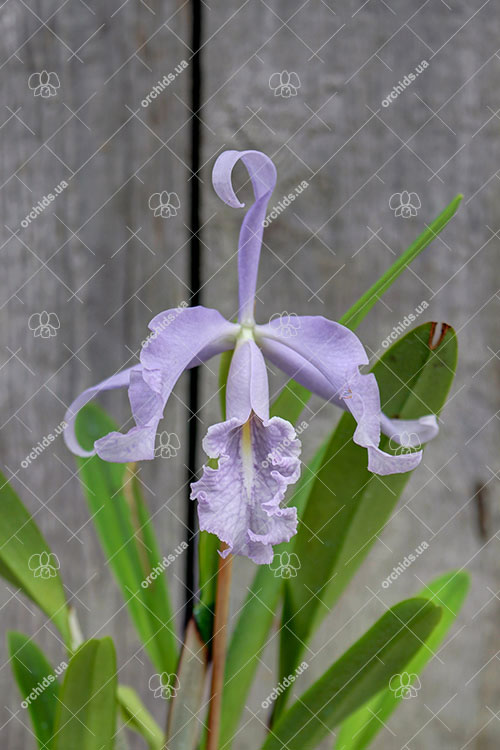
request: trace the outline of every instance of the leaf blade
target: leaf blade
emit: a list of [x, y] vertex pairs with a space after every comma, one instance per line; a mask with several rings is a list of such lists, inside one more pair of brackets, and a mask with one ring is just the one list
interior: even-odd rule
[[[299, 660], [304, 646], [321, 619], [338, 599], [359, 567], [390, 516], [412, 473], [390, 475], [380, 478], [368, 471], [365, 451], [351, 440], [356, 424], [350, 414], [344, 414], [332, 435], [325, 453], [325, 460], [313, 480], [304, 514], [292, 547], [302, 564], [295, 577], [286, 582], [284, 620], [287, 626], [281, 629], [280, 676], [291, 673]], [[447, 329], [439, 345], [431, 349], [434, 324], [422, 324], [408, 333], [388, 350], [373, 368], [380, 388], [382, 406], [388, 416], [412, 419], [427, 411], [438, 414], [443, 406], [453, 378], [457, 355], [456, 338], [452, 328]], [[277, 704], [279, 712], [287, 699], [284, 691]], [[383, 438], [380, 447], [389, 451], [389, 439]]]
[[144, 705], [136, 691], [131, 686], [119, 685], [117, 692], [117, 699], [121, 709], [122, 714], [127, 726], [132, 728], [145, 739], [150, 750], [162, 750], [164, 743], [164, 733]]
[[[420, 648], [410, 662], [406, 665], [405, 670], [411, 675], [420, 673], [437, 650], [457, 616], [466, 597], [469, 586], [469, 578], [466, 573], [459, 571], [446, 574], [437, 578], [419, 592], [418, 596], [442, 605], [442, 618], [426, 640], [426, 648]], [[402, 698], [397, 698], [394, 691], [387, 688], [353, 714], [343, 723], [338, 735], [336, 745], [341, 750], [365, 750], [392, 713], [396, 709]], [[375, 715], [378, 720], [373, 721]]]
[[117, 704], [116, 699], [117, 684], [116, 669], [116, 658], [113, 644], [110, 638], [87, 640], [72, 657], [68, 666], [60, 695], [54, 733], [54, 750], [113, 750], [116, 727]]
[[8, 648], [11, 661], [11, 666], [23, 700], [27, 705], [38, 746], [42, 750], [51, 750], [55, 718], [58, 703], [57, 698], [60, 688], [54, 670], [39, 647], [26, 634], [10, 631], [7, 635]]
[[50, 617], [61, 633], [67, 645], [71, 644], [68, 622], [68, 610], [62, 582], [59, 573], [59, 561], [50, 549], [34, 520], [4, 476], [0, 472], [0, 574], [23, 591], [38, 607]]
[[427, 600], [417, 598], [404, 601], [392, 608], [360, 639], [311, 687], [301, 697], [281, 718], [264, 743], [262, 750], [310, 750], [331, 730], [361, 705], [387, 685], [391, 676], [400, 671], [419, 648], [422, 642], [436, 626], [441, 615], [441, 608], [436, 607]]
[[[177, 660], [177, 651], [174, 618], [164, 572], [150, 574], [161, 562], [159, 547], [151, 524], [151, 520], [137, 482], [125, 465], [102, 461], [97, 455], [85, 459], [77, 458], [82, 486], [98, 536], [125, 601], [140, 638], [156, 668], [160, 671], [174, 671]], [[88, 404], [79, 413], [76, 425], [77, 436], [83, 446], [93, 443], [96, 438], [116, 428], [113, 422], [96, 404]]]

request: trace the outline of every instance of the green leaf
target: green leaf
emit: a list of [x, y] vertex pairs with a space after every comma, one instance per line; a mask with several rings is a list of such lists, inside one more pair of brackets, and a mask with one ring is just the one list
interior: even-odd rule
[[195, 750], [203, 721], [206, 705], [204, 698], [205, 690], [205, 681], [208, 664], [208, 651], [197, 629], [195, 622], [192, 618], [187, 626], [185, 639], [175, 680], [175, 690], [170, 705], [167, 729], [167, 738], [166, 747], [170, 750]]
[[[58, 702], [57, 698], [60, 688], [55, 672], [43, 653], [35, 643], [27, 636], [21, 633], [12, 631], [7, 633], [7, 641], [12, 670], [19, 688], [22, 699], [22, 708], [27, 708], [30, 715], [34, 733], [40, 750], [51, 750], [55, 716]], [[58, 669], [63, 670], [66, 665], [62, 662]]]
[[111, 638], [87, 640], [71, 658], [60, 694], [54, 732], [53, 746], [54, 750], [113, 750], [116, 727], [117, 704], [116, 697], [117, 687], [115, 650]]
[[[198, 537], [198, 558], [199, 580], [199, 601], [194, 605], [193, 615], [204, 642], [210, 647], [213, 631], [218, 562], [218, 550], [220, 542], [216, 536], [205, 531], [200, 531]], [[209, 460], [209, 466], [213, 460]]]
[[446, 226], [455, 214], [463, 197], [460, 193], [450, 203], [444, 210], [391, 266], [379, 279], [374, 285], [367, 290], [342, 318], [339, 322], [352, 329], [358, 326], [361, 321], [379, 299], [417, 256], [435, 239]]
[[270, 412], [270, 417], [279, 416], [294, 424], [297, 422], [311, 394], [305, 387], [291, 379], [283, 388], [271, 407]]
[[[465, 572], [453, 571], [437, 578], [417, 595], [426, 598], [437, 605], [442, 605], [442, 615], [441, 620], [425, 641], [425, 645], [420, 648], [413, 658], [405, 667], [405, 671], [411, 676], [419, 674], [438, 649], [461, 609], [469, 588], [469, 577]], [[401, 697], [396, 697], [395, 692], [387, 688], [380, 693], [352, 715], [343, 723], [337, 738], [336, 747], [340, 750], [363, 750], [369, 746], [375, 736], [401, 701]]]
[[[230, 645], [226, 673], [223, 721], [221, 729], [222, 745], [228, 750], [243, 709], [258, 663], [259, 657], [266, 645], [268, 635], [280, 598], [282, 581], [266, 567], [260, 565], [238, 620]], [[340, 319], [341, 323], [352, 329], [356, 327], [388, 288], [417, 256], [441, 232], [457, 210], [462, 196], [457, 196], [442, 213], [362, 297], [363, 303], [357, 302]], [[284, 388], [271, 408], [271, 414], [280, 416], [293, 423], [297, 421], [310, 396], [309, 391], [291, 379]], [[307, 493], [307, 486], [312, 485], [311, 478], [317, 470], [311, 463], [306, 487], [293, 495], [288, 504], [298, 507]], [[326, 442], [314, 460], [329, 447]], [[226, 362], [226, 373], [229, 366]]]
[[0, 574], [15, 586], [19, 588], [44, 612], [50, 617], [61, 633], [67, 645], [71, 642], [68, 625], [68, 611], [62, 583], [58, 570], [59, 562], [56, 556], [52, 554], [49, 547], [33, 519], [3, 475], [0, 473]]
[[139, 696], [135, 690], [128, 686], [118, 685], [117, 697], [126, 725], [133, 729], [145, 739], [150, 750], [162, 750], [164, 743], [164, 733], [142, 702]]
[[[160, 671], [174, 671], [177, 660], [177, 652], [174, 617], [166, 584], [166, 577], [161, 568], [162, 559], [148, 512], [137, 481], [130, 469], [122, 464], [114, 464], [103, 461], [97, 456], [77, 460], [82, 486], [100, 541], [117, 581], [139, 635], [155, 667]], [[93, 445], [95, 439], [117, 428], [112, 421], [96, 404], [88, 404], [78, 415], [76, 429], [79, 441], [84, 447]]]
[[[382, 477], [368, 472], [366, 451], [352, 442], [355, 422], [350, 414], [344, 414], [328, 442], [323, 463], [310, 484], [308, 502], [292, 547], [301, 562], [296, 577], [287, 581], [285, 586], [284, 627], [281, 631], [280, 656], [280, 675], [289, 674], [299, 662], [304, 646], [321, 619], [335, 603], [359, 567], [390, 516], [411, 474], [396, 474]], [[379, 385], [383, 410], [389, 417], [416, 418], [426, 413], [439, 413], [444, 403], [454, 375], [457, 355], [456, 338], [451, 328], [444, 327], [441, 342], [431, 349], [435, 324], [424, 324], [411, 331], [388, 350], [373, 369]], [[380, 445], [382, 450], [391, 451], [389, 439], [383, 438]], [[286, 696], [284, 692], [277, 703], [278, 711], [283, 707]]]
[[[268, 566], [259, 566], [232, 635], [226, 661], [223, 701], [222, 706], [220, 746], [228, 749], [237, 729], [242, 710], [254, 678], [256, 669], [263, 652], [268, 643], [268, 636], [282, 593], [283, 579], [275, 574]], [[296, 507], [300, 516], [308, 496], [308, 487], [311, 479], [319, 468], [325, 450], [321, 447], [308, 467], [304, 467], [303, 472], [290, 503]], [[275, 547], [275, 556], [289, 549], [288, 542]]]
[[391, 609], [359, 640], [308, 690], [298, 700], [283, 716], [268, 736], [262, 750], [308, 750], [315, 747], [327, 734], [374, 695], [387, 686], [391, 677], [402, 671], [438, 623], [441, 615], [441, 608], [435, 606], [425, 599], [414, 598], [400, 603]]
[[[443, 211], [387, 270], [358, 300], [340, 319], [339, 323], [353, 330], [357, 327], [376, 303], [404, 271], [433, 240], [439, 235], [456, 213], [463, 197], [460, 193], [450, 203]], [[278, 397], [272, 409], [272, 413], [294, 423], [300, 414], [296, 413], [301, 404], [305, 406], [311, 395], [309, 391], [292, 380], [290, 380]]]

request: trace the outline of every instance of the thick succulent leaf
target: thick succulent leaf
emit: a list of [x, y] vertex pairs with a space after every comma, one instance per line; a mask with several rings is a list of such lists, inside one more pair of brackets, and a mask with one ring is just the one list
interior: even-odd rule
[[[52, 750], [52, 740], [60, 686], [55, 673], [52, 667], [39, 647], [27, 636], [18, 632], [8, 632], [7, 637], [8, 649], [13, 673], [19, 688], [23, 703], [22, 708], [27, 708], [29, 712], [34, 733], [40, 750]], [[65, 669], [62, 662], [58, 669]]]
[[204, 700], [205, 686], [205, 680], [208, 664], [208, 651], [198, 631], [195, 621], [191, 619], [187, 626], [184, 644], [180, 659], [175, 682], [175, 690], [172, 695], [168, 720], [166, 747], [170, 750], [196, 750], [206, 708]]
[[[160, 564], [162, 559], [148, 512], [137, 481], [128, 467], [122, 464], [112, 464], [94, 456], [90, 458], [77, 458], [82, 486], [101, 544], [107, 556], [140, 637], [154, 665], [160, 671], [173, 672], [177, 661], [177, 651], [174, 620], [164, 572], [160, 569], [147, 580], [153, 569]], [[97, 405], [89, 404], [79, 414], [76, 425], [78, 439], [84, 447], [91, 446], [96, 439], [116, 428], [111, 419]]]
[[56, 556], [52, 554], [45, 540], [33, 519], [4, 476], [0, 473], [0, 574], [32, 600], [38, 607], [50, 617], [61, 633], [67, 645], [71, 644], [68, 623], [68, 609], [59, 572], [60, 563]]
[[282, 717], [269, 733], [262, 750], [310, 750], [354, 711], [387, 686], [392, 676], [402, 671], [438, 623], [441, 615], [441, 608], [435, 606], [425, 599], [416, 598], [402, 602], [391, 609], [326, 672], [319, 680], [312, 685]]
[[117, 708], [116, 693], [117, 689], [115, 649], [110, 638], [88, 640], [81, 646], [70, 660], [59, 697], [53, 739], [53, 750], [113, 750], [115, 739]]
[[117, 692], [117, 699], [121, 709], [122, 716], [127, 727], [131, 728], [143, 737], [147, 743], [150, 750], [162, 750], [164, 743], [164, 733], [153, 717], [145, 707], [136, 691], [131, 687], [119, 684]]
[[[436, 605], [441, 605], [442, 616], [440, 621], [410, 662], [404, 667], [413, 682], [433, 656], [437, 652], [446, 635], [454, 622], [465, 600], [469, 586], [469, 576], [463, 571], [452, 571], [434, 580], [419, 593], [418, 597], [427, 598]], [[375, 736], [386, 723], [388, 718], [397, 707], [402, 699], [402, 695], [398, 696], [396, 692], [388, 687], [348, 718], [342, 725], [335, 744], [338, 750], [363, 750], [369, 746]]]
[[[352, 441], [355, 423], [350, 414], [344, 414], [330, 439], [323, 463], [310, 485], [308, 501], [292, 549], [301, 562], [296, 576], [288, 581], [285, 588], [284, 627], [281, 631], [280, 656], [280, 675], [289, 674], [299, 661], [304, 646], [322, 617], [326, 615], [354, 575], [389, 518], [409, 478], [410, 473], [380, 477], [368, 472], [366, 452]], [[389, 349], [373, 369], [379, 385], [383, 410], [391, 418], [413, 419], [429, 413], [439, 414], [453, 379], [457, 356], [456, 336], [451, 328], [443, 326], [442, 335], [437, 346], [433, 342], [436, 324], [428, 323], [413, 329]], [[390, 452], [391, 446], [388, 437], [381, 441], [381, 448]], [[279, 710], [284, 705], [286, 694], [282, 693], [277, 704]]]

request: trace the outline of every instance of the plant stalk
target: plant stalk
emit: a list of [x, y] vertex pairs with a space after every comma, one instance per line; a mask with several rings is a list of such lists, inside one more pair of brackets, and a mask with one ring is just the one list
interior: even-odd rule
[[210, 706], [209, 710], [207, 743], [206, 750], [218, 750], [221, 720], [221, 712], [224, 681], [227, 635], [227, 625], [229, 606], [232, 566], [233, 558], [230, 554], [226, 559], [220, 558], [218, 568], [213, 640], [212, 645], [212, 652], [213, 662], [210, 695]]

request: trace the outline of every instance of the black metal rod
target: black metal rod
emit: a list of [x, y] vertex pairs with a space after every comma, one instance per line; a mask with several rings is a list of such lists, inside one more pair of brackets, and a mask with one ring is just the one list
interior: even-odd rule
[[[200, 115], [202, 88], [201, 54], [202, 36], [202, 0], [192, 0], [192, 46], [193, 54], [191, 60], [191, 107], [192, 113], [190, 127], [191, 144], [190, 155], [190, 166], [194, 175], [190, 181], [190, 228], [192, 233], [190, 241], [189, 282], [192, 306], [200, 305], [201, 266], [200, 239], [198, 233], [201, 226], [201, 195], [198, 174], [201, 164], [201, 128]], [[188, 425], [188, 447], [187, 468], [188, 488], [186, 502], [186, 539], [188, 546], [186, 553], [185, 584], [185, 622], [187, 623], [192, 615], [196, 585], [196, 532], [197, 528], [196, 505], [190, 498], [190, 483], [196, 478], [197, 462], [198, 424], [197, 414], [199, 407], [199, 368], [192, 368], [189, 373], [189, 383], [188, 404], [190, 419]]]

